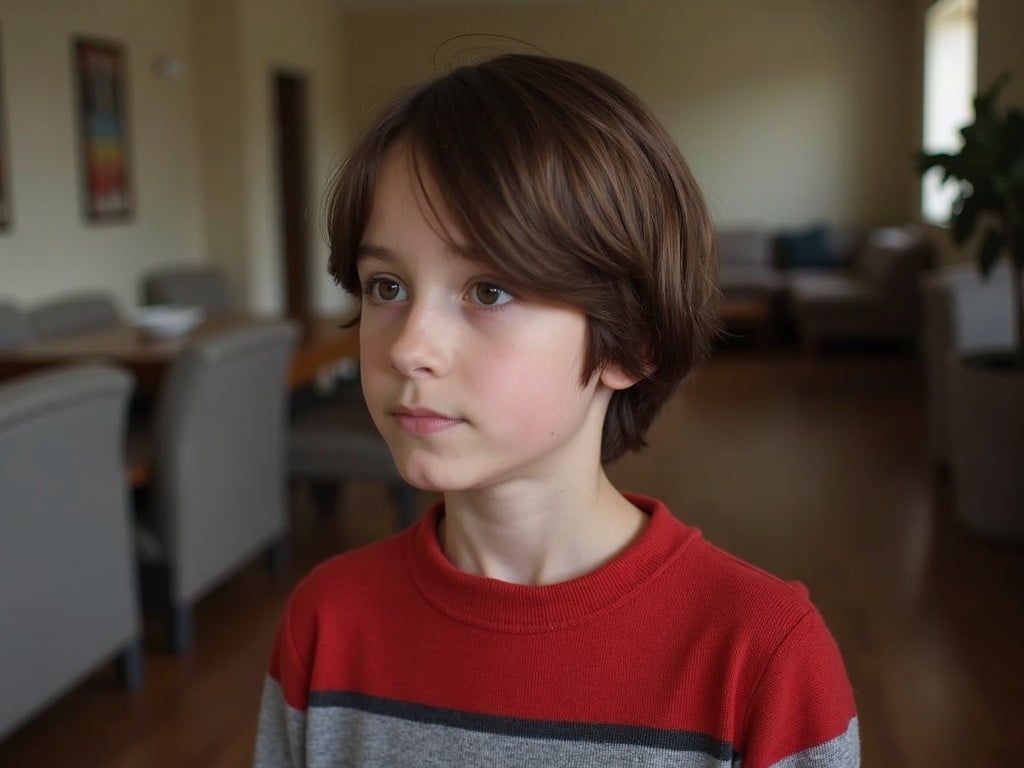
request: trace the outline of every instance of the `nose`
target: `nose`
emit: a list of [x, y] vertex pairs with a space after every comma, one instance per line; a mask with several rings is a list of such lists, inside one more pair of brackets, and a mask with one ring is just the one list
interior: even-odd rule
[[443, 309], [412, 301], [399, 322], [390, 350], [390, 363], [395, 371], [406, 377], [442, 375], [449, 367], [451, 353], [450, 342], [453, 330], [445, 319]]

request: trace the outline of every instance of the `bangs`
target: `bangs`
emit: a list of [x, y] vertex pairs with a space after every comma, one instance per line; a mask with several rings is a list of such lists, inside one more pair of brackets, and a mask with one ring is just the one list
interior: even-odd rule
[[[528, 291], [575, 304], [591, 283], [607, 283], [608, 270], [594, 268], [588, 263], [602, 254], [587, 236], [586, 216], [576, 210], [578, 199], [569, 192], [574, 185], [564, 169], [571, 149], [561, 144], [567, 137], [553, 126], [528, 98], [516, 99], [517, 92], [491, 85], [480, 71], [456, 72], [425, 94], [400, 137], [391, 146], [401, 143], [409, 148], [411, 167], [437, 232], [456, 252], [486, 265], [497, 274]], [[459, 232], [448, 231], [443, 222], [449, 221]], [[614, 260], [606, 265], [614, 271]]]

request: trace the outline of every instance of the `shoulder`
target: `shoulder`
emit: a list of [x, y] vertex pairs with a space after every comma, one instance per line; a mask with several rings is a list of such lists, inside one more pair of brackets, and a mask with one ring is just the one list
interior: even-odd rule
[[807, 588], [799, 581], [788, 581], [721, 549], [702, 538], [692, 550], [691, 555], [699, 564], [703, 585], [708, 592], [722, 607], [740, 615], [752, 618], [773, 618], [773, 622], [794, 622], [814, 608]]
[[729, 635], [747, 631], [769, 645], [776, 643], [795, 625], [816, 611], [806, 587], [798, 581], [788, 581], [719, 548], [698, 534], [692, 537], [667, 575], [672, 588], [685, 596], [684, 604], [689, 615], [695, 610], [706, 621]]
[[660, 500], [629, 493], [627, 498], [650, 516], [651, 522], [644, 542], [657, 551], [654, 561], [659, 566], [650, 597], [658, 602], [668, 621], [679, 621], [684, 626], [695, 621], [701, 629], [717, 630], [728, 636], [747, 630], [769, 645], [814, 610], [807, 588], [799, 582], [784, 580], [716, 546], [704, 538], [700, 531], [683, 523]]
[[388, 591], [388, 587], [407, 578], [406, 559], [411, 528], [385, 539], [335, 556], [317, 565], [293, 590], [289, 603], [289, 613], [293, 620], [298, 617], [319, 614], [325, 607], [335, 611], [343, 607], [356, 611], [363, 602], [377, 599]]
[[[745, 752], [744, 765], [770, 765], [796, 755], [848, 756], [857, 752], [855, 703], [840, 650], [804, 585], [784, 580], [700, 539], [692, 543], [677, 573], [677, 585], [685, 588], [699, 614], [698, 642], [706, 658], [716, 658], [728, 671], [728, 680], [717, 681], [718, 690], [731, 689], [735, 698], [735, 717], [732, 741]], [[834, 765], [855, 765], [837, 757]]]
[[829, 659], [831, 665], [838, 657], [834, 639], [804, 584], [788, 581], [722, 550], [699, 536], [694, 536], [664, 576], [656, 598], [667, 615], [662, 617], [688, 647], [699, 647], [705, 658], [712, 658], [739, 675], [734, 681], [747, 696], [751, 695], [767, 669], [784, 659]]

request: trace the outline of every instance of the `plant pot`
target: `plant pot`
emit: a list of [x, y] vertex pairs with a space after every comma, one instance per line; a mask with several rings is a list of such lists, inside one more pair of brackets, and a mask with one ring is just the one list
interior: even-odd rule
[[981, 536], [1004, 539], [1024, 539], [1024, 368], [1013, 365], [1013, 357], [1005, 351], [951, 358], [949, 364], [950, 454], [956, 516], [968, 530]]

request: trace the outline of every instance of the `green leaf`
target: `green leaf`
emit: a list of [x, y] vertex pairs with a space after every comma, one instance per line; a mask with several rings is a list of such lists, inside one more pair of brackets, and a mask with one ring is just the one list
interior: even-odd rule
[[994, 110], [996, 102], [1000, 93], [1012, 78], [1012, 73], [1009, 71], [1004, 71], [998, 75], [986, 91], [979, 93], [974, 100], [974, 104], [976, 119], [983, 118], [992, 114]]
[[[1012, 76], [1006, 71], [974, 97], [975, 114], [972, 121], [959, 130], [964, 143], [957, 151], [943, 153], [917, 153], [916, 162], [921, 175], [937, 168], [941, 180], [955, 182], [957, 194], [950, 216], [951, 238], [958, 246], [977, 240], [979, 248], [977, 255], [980, 271], [987, 276], [1002, 255], [1006, 254], [1024, 268], [1024, 137], [1024, 110], [1018, 107], [1000, 111], [997, 107], [998, 98]], [[977, 238], [979, 228], [985, 231]]]
[[961, 196], [957, 201], [951, 220], [951, 232], [953, 241], [957, 245], [961, 245], [969, 239], [975, 228], [979, 211], [976, 198], [972, 196], [968, 197]]
[[987, 277], [998, 260], [1003, 247], [1003, 237], [1001, 232], [995, 229], [989, 229], [986, 234], [982, 243], [979, 262], [980, 269], [983, 276]]
[[920, 152], [916, 154], [916, 166], [921, 175], [934, 167], [945, 168], [947, 163], [954, 159], [954, 155], [947, 153], [939, 153], [931, 154]]
[[1010, 158], [1019, 157], [1024, 151], [1024, 111], [1017, 108], [1009, 108], [1006, 113], [1006, 119], [1003, 129], [1004, 133], [1003, 140], [1004, 149]]
[[987, 169], [984, 157], [973, 151], [973, 147], [968, 147], [959, 154], [950, 156], [942, 165], [945, 170], [945, 179], [955, 179], [968, 182], [974, 187], [980, 186], [987, 175]]

